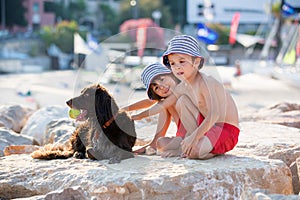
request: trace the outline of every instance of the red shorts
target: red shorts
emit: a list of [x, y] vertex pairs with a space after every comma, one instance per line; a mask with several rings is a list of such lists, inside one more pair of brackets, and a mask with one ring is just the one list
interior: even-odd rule
[[185, 136], [187, 131], [186, 130], [183, 125], [181, 121], [180, 122], [180, 118], [177, 125], [177, 128], [176, 137], [181, 137], [183, 140]]
[[[237, 143], [240, 130], [236, 127], [230, 124], [226, 123], [217, 123], [206, 133], [205, 134], [209, 139], [213, 146], [213, 150], [209, 153], [216, 154], [223, 154], [233, 149]], [[203, 122], [204, 118], [202, 114], [200, 112], [197, 121], [198, 125], [199, 125]]]

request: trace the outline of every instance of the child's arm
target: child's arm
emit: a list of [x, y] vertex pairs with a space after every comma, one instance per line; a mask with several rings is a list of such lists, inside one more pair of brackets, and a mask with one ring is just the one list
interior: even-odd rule
[[128, 111], [138, 110], [148, 108], [158, 102], [156, 100], [144, 99], [142, 100], [141, 100], [137, 102], [127, 106], [126, 106], [121, 109]]
[[203, 136], [206, 132], [208, 132], [219, 119], [220, 115], [220, 112], [225, 112], [224, 107], [227, 105], [223, 103], [225, 102], [219, 102], [218, 99], [219, 99], [216, 93], [215, 88], [216, 86], [212, 85], [212, 86], [208, 88], [209, 87], [202, 88], [202, 94], [206, 103], [207, 108], [208, 112], [200, 126], [193, 132], [192, 132], [190, 136], [186, 137], [182, 143], [182, 149], [185, 154], [188, 155], [191, 151], [193, 147], [194, 142], [198, 142]]
[[140, 120], [146, 117], [148, 117], [157, 114], [161, 112], [165, 109], [167, 109], [171, 106], [175, 104], [177, 100], [177, 97], [173, 94], [172, 94], [169, 96], [164, 100], [158, 103], [152, 107], [138, 114], [134, 115], [132, 115], [132, 119], [135, 120]]
[[163, 137], [166, 135], [168, 129], [171, 122], [171, 114], [165, 110], [165, 111], [159, 114], [157, 126], [155, 135], [153, 139], [149, 144], [145, 145], [142, 147], [134, 151], [134, 153], [145, 153], [146, 148], [149, 146], [155, 149], [157, 149], [156, 143], [157, 143], [158, 138]]

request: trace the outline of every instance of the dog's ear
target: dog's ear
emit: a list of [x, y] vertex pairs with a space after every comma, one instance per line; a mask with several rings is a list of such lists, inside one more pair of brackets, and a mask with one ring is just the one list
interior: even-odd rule
[[110, 119], [117, 111], [118, 113], [118, 109], [119, 109], [114, 99], [105, 88], [100, 85], [98, 85], [96, 90], [95, 95], [96, 112], [101, 115], [105, 115], [109, 117]]

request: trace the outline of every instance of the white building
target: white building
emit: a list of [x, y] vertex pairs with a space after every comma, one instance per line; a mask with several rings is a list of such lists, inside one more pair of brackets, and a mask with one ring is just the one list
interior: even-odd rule
[[[235, 13], [240, 12], [239, 27], [239, 32], [243, 33], [256, 30], [260, 25], [266, 25], [271, 24], [272, 20], [272, 17], [270, 13], [272, 0], [187, 0], [187, 20], [189, 24], [208, 23], [219, 23], [228, 26], [230, 26], [233, 17]], [[269, 26], [264, 26], [265, 29]]]
[[192, 24], [203, 23], [208, 22], [226, 24], [230, 24], [234, 13], [239, 12], [240, 14], [240, 24], [251, 24], [268, 23], [269, 19], [268, 11], [270, 11], [271, 0], [187, 0], [187, 21]]

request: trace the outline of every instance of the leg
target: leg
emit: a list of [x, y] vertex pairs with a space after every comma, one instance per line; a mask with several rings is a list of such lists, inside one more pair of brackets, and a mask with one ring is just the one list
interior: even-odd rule
[[175, 137], [171, 138], [167, 137], [162, 137], [157, 140], [157, 151], [159, 155], [160, 153], [162, 157], [168, 157], [177, 156], [181, 155], [182, 152], [180, 143], [182, 142], [182, 138], [180, 137]]
[[212, 151], [213, 147], [208, 137], [206, 135], [199, 140], [193, 148], [191, 153], [188, 157], [188, 158], [193, 159], [208, 159], [213, 157], [217, 154], [211, 154], [210, 152]]
[[81, 125], [83, 126], [79, 126], [72, 135], [69, 141], [71, 145], [71, 148], [74, 152], [74, 157], [81, 159], [85, 158], [86, 148], [82, 141], [83, 137], [85, 137], [81, 135], [85, 135], [87, 133], [87, 129], [86, 131], [85, 126]]
[[183, 95], [177, 100], [176, 105], [176, 109], [183, 124], [187, 131], [187, 135], [191, 134], [198, 126], [197, 124], [197, 120], [199, 112], [198, 109], [186, 95]]

